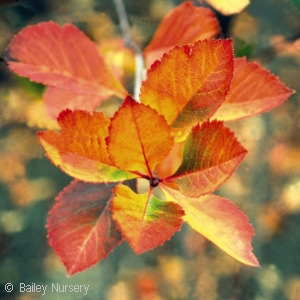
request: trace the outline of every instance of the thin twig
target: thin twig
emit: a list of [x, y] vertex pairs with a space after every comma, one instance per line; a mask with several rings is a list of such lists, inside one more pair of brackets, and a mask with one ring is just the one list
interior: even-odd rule
[[139, 99], [140, 89], [144, 75], [144, 61], [142, 52], [138, 45], [132, 40], [130, 32], [130, 28], [123, 0], [114, 0], [115, 5], [119, 18], [120, 22], [120, 26], [124, 40], [124, 42], [125, 46], [132, 50], [135, 54], [135, 68], [136, 66], [135, 72], [134, 93], [134, 97], [137, 102], [139, 102]]

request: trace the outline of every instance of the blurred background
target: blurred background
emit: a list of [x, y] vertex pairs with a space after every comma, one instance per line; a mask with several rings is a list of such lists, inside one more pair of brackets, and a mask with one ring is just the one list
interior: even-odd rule
[[[235, 123], [229, 124], [249, 153], [245, 160], [229, 180], [218, 190], [219, 194], [232, 200], [247, 214], [256, 231], [253, 243], [254, 251], [260, 262], [261, 268], [247, 267], [231, 258], [186, 225], [164, 245], [139, 256], [135, 255], [125, 242], [115, 249], [107, 259], [88, 270], [68, 278], [63, 266], [47, 243], [47, 234], [45, 226], [49, 212], [57, 195], [72, 179], [53, 166], [45, 157], [42, 147], [38, 143], [36, 132], [46, 127], [55, 128], [56, 124], [45, 116], [42, 103], [43, 86], [32, 83], [9, 72], [2, 61], [0, 67], [0, 299], [52, 299], [163, 300], [216, 299], [295, 300], [300, 299], [300, 99], [297, 93], [279, 107], [267, 114]], [[227, 17], [216, 12], [223, 29], [224, 37], [233, 37], [236, 56], [247, 56], [249, 60], [255, 60], [275, 74], [289, 87], [298, 91], [300, 86], [300, 0], [252, 0], [250, 5], [239, 14]], [[73, 23], [97, 43], [109, 47], [108, 39], [121, 38], [115, 7], [112, 0], [0, 0], [0, 56], [2, 56], [12, 37], [27, 25], [52, 20], [60, 24]], [[179, 0], [124, 0], [134, 40], [143, 48], [148, 43], [161, 20], [169, 10], [183, 2]], [[67, 293], [19, 293], [19, 283], [33, 284], [89, 284], [88, 295]], [[126, 75], [124, 80], [128, 90], [132, 88], [133, 67], [129, 58], [122, 62]], [[11, 293], [5, 293], [4, 286], [8, 282], [16, 286]], [[197, 5], [205, 5], [195, 1]]]

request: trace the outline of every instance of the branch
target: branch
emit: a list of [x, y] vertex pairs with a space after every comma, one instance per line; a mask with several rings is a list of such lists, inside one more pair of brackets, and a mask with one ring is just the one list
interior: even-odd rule
[[140, 89], [144, 75], [144, 61], [142, 52], [138, 45], [132, 40], [130, 32], [130, 28], [125, 9], [124, 5], [123, 0], [114, 0], [115, 5], [119, 18], [120, 22], [120, 26], [124, 40], [124, 43], [126, 47], [132, 50], [135, 54], [135, 71], [134, 94], [134, 99], [139, 103], [139, 99]]

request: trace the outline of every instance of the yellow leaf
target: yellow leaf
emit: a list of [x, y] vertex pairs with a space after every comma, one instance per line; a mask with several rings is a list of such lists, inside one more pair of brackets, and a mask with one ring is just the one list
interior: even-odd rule
[[249, 0], [206, 0], [207, 4], [208, 3], [214, 8], [224, 15], [229, 15], [238, 13], [242, 11], [250, 2]]

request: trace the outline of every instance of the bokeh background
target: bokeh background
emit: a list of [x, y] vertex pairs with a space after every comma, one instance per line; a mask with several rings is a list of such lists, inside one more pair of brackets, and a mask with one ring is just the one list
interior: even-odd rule
[[[46, 126], [55, 127], [55, 123], [48, 120], [44, 114], [42, 98], [43, 87], [13, 75], [2, 62], [0, 68], [0, 299], [35, 299], [180, 300], [198, 299], [285, 300], [300, 300], [300, 99], [297, 92], [281, 106], [267, 114], [228, 125], [235, 131], [238, 138], [249, 151], [248, 156], [231, 178], [217, 192], [233, 201], [249, 216], [256, 232], [253, 242], [254, 251], [260, 262], [261, 268], [247, 267], [231, 258], [186, 225], [164, 245], [139, 256], [135, 255], [125, 242], [111, 253], [108, 258], [90, 269], [72, 277], [68, 277], [63, 266], [47, 243], [46, 220], [56, 196], [71, 180], [45, 158], [43, 150], [37, 140], [36, 132]], [[276, 74], [290, 88], [300, 91], [300, 0], [252, 0], [250, 5], [241, 13], [228, 17], [218, 14], [225, 37], [233, 37], [236, 57], [245, 55], [251, 60], [255, 60]], [[112, 0], [0, 0], [0, 57], [14, 35], [27, 25], [52, 20], [60, 24], [73, 23], [91, 37], [96, 43], [109, 46], [107, 39], [121, 38], [115, 7]], [[151, 38], [160, 21], [171, 8], [183, 2], [179, 0], [124, 0], [134, 40], [143, 48]], [[47, 284], [49, 289], [52, 284], [89, 284], [88, 295], [66, 293], [19, 293], [19, 283], [33, 284]], [[131, 90], [133, 71], [128, 57], [123, 63], [126, 72], [125, 85]], [[11, 293], [5, 293], [4, 286], [8, 281], [16, 286]], [[206, 5], [195, 1], [199, 5]]]

